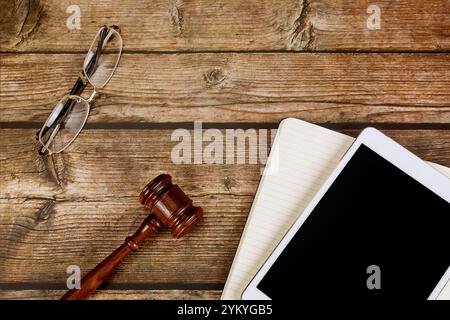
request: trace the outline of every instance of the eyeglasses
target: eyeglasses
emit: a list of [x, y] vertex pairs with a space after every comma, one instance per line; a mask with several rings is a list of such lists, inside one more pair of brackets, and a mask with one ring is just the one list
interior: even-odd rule
[[[88, 117], [90, 110], [90, 105], [96, 95], [98, 89], [105, 87], [114, 73], [120, 59], [122, 48], [122, 39], [119, 33], [119, 27], [113, 25], [112, 27], [103, 26], [97, 33], [84, 60], [83, 68], [74, 86], [69, 94], [65, 96], [58, 102], [42, 127], [36, 134], [36, 138], [42, 146], [39, 150], [39, 154], [45, 156], [61, 152], [70, 146], [80, 133]], [[85, 99], [80, 95], [89, 83], [93, 86], [93, 91], [89, 98]]]

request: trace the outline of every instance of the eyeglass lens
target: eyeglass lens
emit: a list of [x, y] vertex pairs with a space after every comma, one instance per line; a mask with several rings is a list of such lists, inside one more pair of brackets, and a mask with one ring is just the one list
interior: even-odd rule
[[[71, 94], [61, 99], [57, 104], [39, 133], [38, 139], [45, 149], [52, 153], [56, 153], [60, 152], [70, 145], [77, 136], [83, 127], [89, 113], [89, 105], [87, 101], [79, 96], [85, 87], [80, 78], [72, 89]], [[100, 28], [85, 58], [83, 70], [89, 82], [96, 88], [101, 88], [105, 86], [113, 75], [119, 61], [122, 49], [122, 40], [120, 35], [114, 27], [105, 27]]]
[[[89, 104], [83, 98], [76, 96], [66, 96], [59, 101], [40, 133], [39, 140], [44, 147], [52, 153], [56, 153], [60, 152], [68, 146], [76, 137], [84, 125], [89, 113]], [[64, 114], [62, 121], [51, 121], [56, 117], [53, 113], [61, 111], [67, 103], [71, 106]]]
[[119, 61], [122, 48], [122, 40], [118, 32], [114, 28], [103, 27], [97, 34], [86, 56], [84, 64], [84, 71], [90, 83], [97, 88], [101, 88], [105, 86], [113, 74]]

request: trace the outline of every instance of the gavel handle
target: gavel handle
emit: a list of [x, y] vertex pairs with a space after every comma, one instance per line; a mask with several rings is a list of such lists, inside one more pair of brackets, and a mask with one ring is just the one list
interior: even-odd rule
[[101, 285], [110, 275], [117, 266], [133, 251], [128, 244], [126, 240], [125, 242], [112, 253], [92, 270], [84, 276], [81, 282], [81, 288], [69, 290], [60, 300], [78, 300], [85, 299]]
[[118, 265], [132, 252], [138, 250], [139, 244], [150, 236], [158, 232], [162, 227], [162, 225], [154, 216], [150, 215], [144, 221], [136, 232], [131, 236], [126, 238], [124, 243], [82, 278], [80, 289], [72, 289], [66, 292], [66, 293], [60, 300], [80, 300], [85, 299], [99, 287], [111, 274]]

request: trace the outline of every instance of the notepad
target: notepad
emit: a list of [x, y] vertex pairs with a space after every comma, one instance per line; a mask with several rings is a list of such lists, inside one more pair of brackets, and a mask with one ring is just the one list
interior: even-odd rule
[[[281, 122], [270, 154], [250, 211], [249, 216], [222, 294], [222, 299], [240, 299], [243, 291], [289, 229], [306, 207], [332, 172], [355, 139], [346, 135], [297, 119], [289, 118]], [[444, 174], [450, 177], [450, 169], [440, 165], [429, 163]], [[440, 298], [450, 298], [450, 283], [441, 292]]]

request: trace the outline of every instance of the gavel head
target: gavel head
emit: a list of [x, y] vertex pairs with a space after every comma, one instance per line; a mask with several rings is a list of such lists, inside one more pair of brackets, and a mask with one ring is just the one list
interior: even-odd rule
[[192, 201], [177, 185], [172, 184], [171, 176], [167, 174], [161, 174], [148, 183], [146, 187], [142, 191], [140, 195], [140, 202], [148, 206], [153, 215], [165, 226], [170, 228], [172, 235], [177, 238], [181, 237], [192, 229], [203, 215], [203, 208], [193, 206]]

